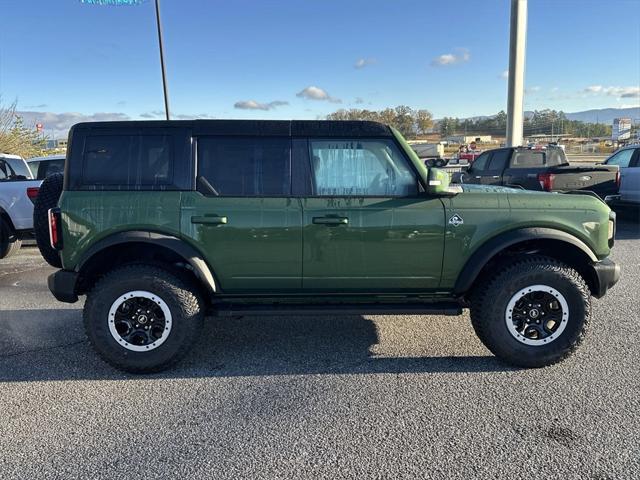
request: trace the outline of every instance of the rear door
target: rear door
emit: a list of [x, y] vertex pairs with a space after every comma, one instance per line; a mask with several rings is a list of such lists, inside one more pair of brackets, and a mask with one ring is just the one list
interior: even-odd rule
[[183, 235], [205, 254], [223, 293], [273, 293], [297, 291], [301, 286], [302, 261], [301, 200], [291, 197], [291, 141], [289, 136], [199, 136], [196, 140], [196, 192], [183, 192], [182, 201], [181, 230]]
[[506, 185], [518, 185], [530, 190], [542, 190], [537, 175], [545, 170], [545, 152], [540, 150], [514, 150], [510, 163], [503, 175], [503, 183]]
[[490, 151], [490, 157], [482, 176], [481, 183], [485, 185], [503, 185], [503, 173], [508, 163], [511, 153], [511, 149], [499, 149]]
[[297, 166], [305, 173], [300, 175], [303, 192], [308, 187], [309, 191], [303, 193], [303, 288], [308, 291], [320, 292], [353, 293], [424, 291], [437, 288], [441, 275], [444, 238], [444, 206], [439, 198], [429, 197], [419, 191], [418, 179], [409, 161], [395, 142], [389, 138], [312, 138], [308, 140], [298, 139], [295, 158]]

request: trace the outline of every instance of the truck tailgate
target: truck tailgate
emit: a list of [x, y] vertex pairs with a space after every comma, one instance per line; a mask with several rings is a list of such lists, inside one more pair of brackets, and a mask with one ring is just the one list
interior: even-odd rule
[[609, 195], [617, 193], [618, 186], [617, 182], [618, 172], [618, 166], [599, 165], [590, 167], [586, 166], [563, 166], [554, 168], [549, 172], [555, 175], [553, 186], [554, 191], [586, 190], [595, 192], [602, 198]]

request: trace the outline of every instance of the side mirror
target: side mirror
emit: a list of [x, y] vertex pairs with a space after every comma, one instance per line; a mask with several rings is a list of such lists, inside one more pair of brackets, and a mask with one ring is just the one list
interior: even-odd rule
[[430, 168], [428, 172], [427, 193], [434, 195], [443, 195], [451, 193], [449, 187], [450, 183], [450, 179], [449, 175], [446, 171], [436, 168]]

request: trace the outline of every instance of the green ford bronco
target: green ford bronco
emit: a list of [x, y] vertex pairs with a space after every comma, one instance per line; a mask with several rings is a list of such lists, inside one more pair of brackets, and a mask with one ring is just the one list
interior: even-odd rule
[[615, 214], [595, 195], [533, 192], [501, 187], [449, 184], [447, 174], [434, 168], [428, 170], [396, 130], [374, 122], [197, 120], [177, 121], [82, 123], [71, 128], [64, 176], [50, 176], [41, 188], [36, 211], [48, 211], [49, 239], [37, 239], [46, 259], [60, 269], [48, 278], [49, 289], [60, 302], [75, 302], [85, 294], [84, 322], [88, 338], [100, 356], [113, 366], [131, 372], [160, 371], [184, 356], [202, 332], [204, 315], [229, 316], [280, 314], [421, 314], [458, 315], [468, 307], [476, 334], [497, 357], [520, 367], [542, 367], [559, 361], [573, 353], [585, 334], [591, 314], [591, 297], [601, 297], [620, 278], [620, 268], [607, 258], [614, 243]]

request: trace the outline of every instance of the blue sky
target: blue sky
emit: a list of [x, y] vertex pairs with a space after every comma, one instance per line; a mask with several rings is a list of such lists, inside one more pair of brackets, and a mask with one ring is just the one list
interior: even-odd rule
[[[502, 77], [508, 65], [509, 0], [387, 1], [370, 0], [276, 1], [161, 0], [172, 113], [184, 117], [205, 115], [218, 118], [317, 118], [340, 108], [380, 109], [401, 104], [431, 110], [435, 117], [488, 115], [506, 108], [506, 80]], [[0, 0], [0, 93], [5, 104], [17, 98], [19, 110], [40, 112], [46, 127], [53, 128], [80, 118], [161, 118], [163, 106], [153, 0], [134, 6], [109, 7], [85, 5], [78, 0]], [[530, 0], [526, 80], [526, 109], [555, 108], [570, 112], [594, 108], [633, 106], [640, 104], [640, 0]]]

